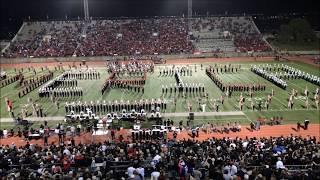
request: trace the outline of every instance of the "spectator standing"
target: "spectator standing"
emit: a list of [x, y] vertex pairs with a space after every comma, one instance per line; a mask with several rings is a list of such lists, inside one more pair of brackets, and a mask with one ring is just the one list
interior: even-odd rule
[[283, 163], [283, 162], [280, 157], [278, 157], [278, 161], [276, 163], [276, 169], [284, 169], [285, 167]]
[[308, 119], [305, 119], [304, 124], [304, 129], [307, 130], [308, 129], [309, 121]]
[[112, 142], [115, 138], [115, 130], [113, 128], [111, 131], [111, 136]]
[[158, 180], [160, 176], [160, 172], [156, 169], [154, 168], [153, 172], [151, 174], [151, 180]]
[[256, 130], [260, 130], [260, 121], [258, 121], [260, 120], [256, 121], [256, 127], [255, 125], [256, 129]]
[[297, 123], [297, 130], [299, 133], [301, 125], [300, 121], [299, 120]]
[[270, 180], [272, 176], [272, 172], [273, 173], [269, 166], [270, 165], [266, 165], [262, 172], [262, 175], [267, 179], [265, 180]]
[[73, 126], [70, 127], [71, 136], [74, 137], [75, 136], [75, 132], [76, 128]]

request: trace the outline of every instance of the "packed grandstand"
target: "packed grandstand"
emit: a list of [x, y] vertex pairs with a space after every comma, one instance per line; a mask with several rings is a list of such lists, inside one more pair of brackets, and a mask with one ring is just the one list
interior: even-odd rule
[[[165, 54], [184, 54], [212, 52], [258, 52], [269, 51], [271, 48], [263, 38], [251, 17], [201, 17], [189, 19], [180, 17], [173, 17], [171, 18], [128, 19], [104, 20], [78, 21], [52, 21], [30, 22], [24, 22], [19, 32], [10, 45], [4, 52], [4, 57], [59, 57], [82, 56], [102, 56], [125, 55], [142, 55]], [[189, 22], [192, 26], [189, 30]]]
[[[178, 141], [172, 140], [162, 142], [140, 141], [135, 143], [121, 142], [109, 142], [75, 145], [74, 139], [68, 139], [65, 145], [61, 146], [53, 144], [43, 147], [29, 143], [23, 147], [19, 147], [14, 144], [0, 147], [0, 176], [12, 179], [117, 179], [132, 179], [136, 180], [151, 179], [155, 180], [194, 179], [239, 180], [237, 179], [250, 180], [293, 179], [308, 179], [312, 180], [319, 179], [320, 149], [316, 141], [315, 137], [304, 138], [293, 136], [275, 138], [275, 137], [256, 139], [257, 138], [217, 139], [213, 138], [202, 142], [189, 140]], [[303, 171], [299, 170], [300, 168], [307, 169]]]

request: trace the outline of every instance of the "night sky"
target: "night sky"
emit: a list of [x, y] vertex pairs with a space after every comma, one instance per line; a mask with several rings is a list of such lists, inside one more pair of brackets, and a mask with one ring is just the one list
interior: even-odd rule
[[[29, 15], [33, 19], [46, 19], [47, 17], [50, 19], [64, 19], [66, 15], [71, 18], [83, 17], [83, 0], [1, 0], [1, 26], [0, 31], [2, 39], [9, 32], [15, 33], [20, 26], [23, 20], [28, 18]], [[275, 15], [281, 13], [291, 13], [295, 12], [306, 13], [318, 13], [319, 9], [319, 1], [315, 0], [260, 0], [193, 0], [193, 11], [199, 14], [205, 15], [206, 13], [215, 14], [224, 14], [226, 11], [230, 14], [239, 14], [244, 13], [251, 14], [255, 13], [262, 14], [268, 14]], [[187, 14], [187, 0], [88, 0], [89, 2], [90, 16], [97, 17], [119, 17], [123, 16], [132, 17], [161, 16], [166, 16]]]

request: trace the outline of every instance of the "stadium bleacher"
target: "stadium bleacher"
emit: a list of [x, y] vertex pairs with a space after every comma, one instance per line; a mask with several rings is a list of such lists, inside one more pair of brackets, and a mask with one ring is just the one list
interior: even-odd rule
[[250, 17], [204, 17], [191, 19], [191, 29], [189, 30], [187, 18], [173, 18], [126, 19], [110, 20], [91, 20], [90, 22], [78, 21], [53, 21], [31, 22], [25, 22], [20, 32], [4, 53], [4, 57], [60, 57], [83, 56], [102, 56], [125, 55], [142, 55], [165, 54], [188, 54], [198, 52], [204, 53], [209, 52], [246, 52], [251, 51], [258, 52], [271, 50], [269, 46], [263, 39], [259, 31]]

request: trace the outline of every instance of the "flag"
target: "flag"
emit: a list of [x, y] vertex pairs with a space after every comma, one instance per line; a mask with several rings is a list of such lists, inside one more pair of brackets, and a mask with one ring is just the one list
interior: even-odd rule
[[11, 100], [7, 100], [7, 108], [9, 112], [11, 112], [13, 108], [13, 102]]

